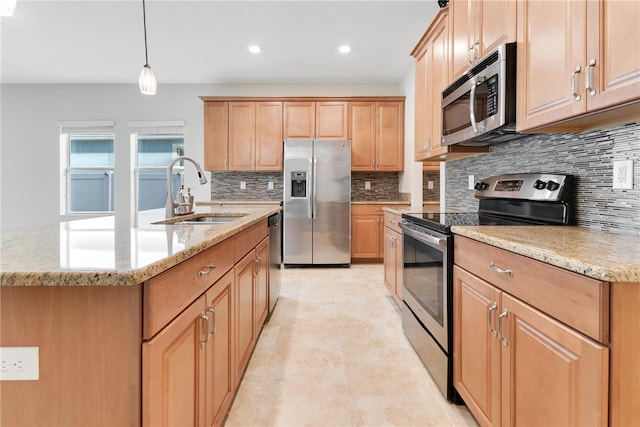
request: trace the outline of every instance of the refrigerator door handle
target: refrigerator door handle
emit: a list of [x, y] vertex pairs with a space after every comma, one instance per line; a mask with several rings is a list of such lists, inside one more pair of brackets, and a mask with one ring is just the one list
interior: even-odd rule
[[309, 165], [308, 178], [311, 182], [309, 184], [309, 194], [307, 195], [308, 199], [308, 215], [309, 219], [313, 219], [314, 215], [314, 211], [315, 205], [314, 207], [315, 187], [315, 181], [316, 183], [315, 177], [313, 173], [315, 170], [315, 166], [314, 164], [315, 160], [313, 157], [309, 159]]
[[313, 163], [313, 170], [312, 177], [313, 181], [312, 184], [313, 188], [311, 198], [309, 199], [313, 199], [312, 206], [312, 219], [317, 217], [316, 209], [316, 205], [317, 183], [317, 175], [316, 177], [317, 169], [317, 160], [315, 156], [314, 156], [312, 161]]

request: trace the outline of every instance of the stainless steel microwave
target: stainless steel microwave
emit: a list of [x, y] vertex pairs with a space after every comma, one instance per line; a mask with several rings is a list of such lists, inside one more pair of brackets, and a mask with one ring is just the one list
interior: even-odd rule
[[520, 137], [515, 133], [516, 115], [516, 43], [508, 43], [500, 46], [483, 57], [479, 62], [442, 92], [442, 145], [486, 145], [492, 142], [501, 142]]

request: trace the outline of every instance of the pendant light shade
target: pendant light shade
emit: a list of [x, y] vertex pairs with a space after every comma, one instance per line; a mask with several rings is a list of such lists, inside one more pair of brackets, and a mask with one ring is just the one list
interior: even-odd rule
[[139, 88], [142, 94], [149, 95], [156, 95], [157, 84], [155, 76], [148, 63], [147, 35], [146, 30], [146, 13], [145, 0], [143, 0], [143, 21], [144, 33], [145, 55], [145, 63], [140, 73], [139, 78]]
[[142, 69], [139, 76], [139, 88], [142, 94], [149, 95], [156, 95], [157, 84], [155, 76], [148, 64], [145, 64]]
[[16, 6], [17, 0], [0, 0], [0, 16], [12, 16], [15, 10]]

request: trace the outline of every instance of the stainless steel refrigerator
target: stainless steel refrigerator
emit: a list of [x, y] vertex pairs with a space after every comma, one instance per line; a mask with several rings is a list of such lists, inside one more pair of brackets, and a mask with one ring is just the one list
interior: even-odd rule
[[283, 263], [304, 265], [319, 264], [350, 264], [351, 141], [345, 140], [298, 140], [286, 139], [284, 143], [284, 152], [283, 241]]

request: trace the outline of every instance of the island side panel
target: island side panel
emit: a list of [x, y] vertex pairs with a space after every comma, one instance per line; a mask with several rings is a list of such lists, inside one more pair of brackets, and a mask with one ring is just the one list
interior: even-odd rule
[[39, 381], [0, 381], [0, 426], [138, 426], [141, 422], [141, 382], [142, 286], [122, 287], [96, 287], [45, 286], [41, 287], [0, 287], [0, 345], [4, 347], [23, 346], [39, 346]]

